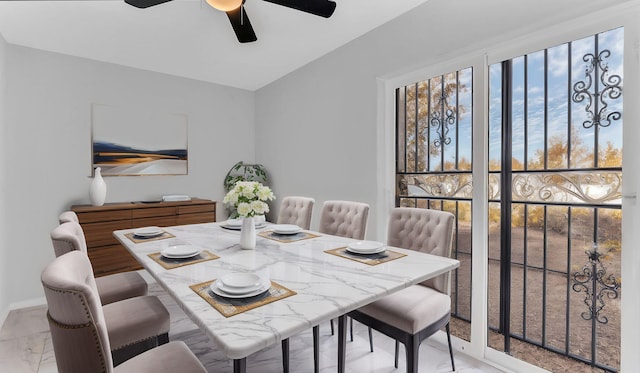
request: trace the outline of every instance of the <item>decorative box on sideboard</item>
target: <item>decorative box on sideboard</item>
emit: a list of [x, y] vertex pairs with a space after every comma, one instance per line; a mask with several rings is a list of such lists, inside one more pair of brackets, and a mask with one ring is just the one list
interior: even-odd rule
[[141, 269], [140, 265], [130, 253], [113, 237], [112, 232], [115, 230], [137, 228], [147, 226], [167, 226], [213, 222], [216, 222], [216, 202], [204, 199], [193, 199], [188, 201], [147, 203], [139, 202], [107, 203], [102, 206], [80, 205], [71, 206], [71, 210], [77, 214], [85, 235], [89, 256], [96, 276], [102, 276], [115, 273]]

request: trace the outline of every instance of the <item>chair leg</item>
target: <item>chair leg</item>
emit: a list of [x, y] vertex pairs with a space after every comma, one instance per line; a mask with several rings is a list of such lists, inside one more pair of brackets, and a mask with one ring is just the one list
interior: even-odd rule
[[395, 343], [395, 354], [394, 365], [396, 369], [398, 368], [399, 354], [399, 341], [396, 340]]
[[370, 327], [368, 327], [368, 333], [370, 348], [370, 352], [373, 352], [373, 345], [372, 332], [372, 328]]
[[287, 338], [282, 340], [282, 357], [283, 371], [284, 373], [288, 373], [289, 371], [289, 339]]
[[407, 368], [407, 373], [418, 373], [418, 362], [420, 342], [418, 335], [413, 335], [407, 342], [408, 345], [405, 345], [407, 361], [406, 360]]
[[353, 318], [350, 318], [350, 341], [353, 342]]
[[314, 358], [314, 373], [319, 373], [319, 326], [317, 325], [313, 327], [313, 338]]
[[330, 322], [331, 331], [331, 335], [334, 335], [334, 326], [333, 319], [331, 319]]
[[450, 354], [451, 361], [452, 371], [455, 372], [455, 366], [452, 348], [450, 330], [450, 325], [451, 324], [447, 323], [446, 328], [447, 337], [448, 341], [448, 345]]

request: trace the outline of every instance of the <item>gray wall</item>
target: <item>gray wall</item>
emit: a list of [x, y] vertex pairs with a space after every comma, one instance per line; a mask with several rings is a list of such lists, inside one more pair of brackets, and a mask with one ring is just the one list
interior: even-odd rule
[[50, 231], [57, 223], [58, 214], [73, 204], [89, 203], [88, 192], [91, 169], [91, 103], [98, 103], [162, 113], [182, 113], [188, 115], [189, 175], [183, 176], [106, 177], [108, 202], [143, 200], [167, 194], [184, 194], [221, 201], [224, 194], [222, 182], [229, 168], [239, 160], [254, 161], [254, 92], [242, 90], [22, 47], [8, 44], [5, 53], [6, 75], [7, 94], [4, 99], [5, 117], [1, 127], [6, 136], [7, 142], [0, 155], [11, 159], [4, 172], [0, 172], [7, 179], [0, 195], [7, 198], [3, 210], [7, 217], [0, 225], [10, 234], [0, 236], [7, 239], [0, 247], [1, 264], [10, 266], [0, 275], [10, 279], [10, 284], [0, 282], [0, 306], [43, 297], [39, 278], [41, 270], [54, 257], [49, 236]]
[[[0, 262], [0, 320], [4, 319], [3, 314], [8, 307], [9, 303], [7, 296], [7, 289], [9, 282], [9, 262], [4, 258], [8, 258], [8, 247], [6, 244], [6, 229], [5, 231], [6, 222], [5, 189], [5, 153], [0, 150], [0, 258], [3, 258]], [[6, 143], [6, 93], [6, 52], [7, 46], [4, 38], [0, 34], [0, 149], [5, 149]]]

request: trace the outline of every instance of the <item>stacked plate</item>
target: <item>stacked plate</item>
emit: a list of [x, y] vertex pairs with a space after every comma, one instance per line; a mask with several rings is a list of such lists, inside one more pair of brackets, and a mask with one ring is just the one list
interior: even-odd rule
[[365, 255], [369, 255], [376, 254], [384, 252], [386, 248], [382, 242], [374, 241], [359, 241], [349, 244], [347, 247], [347, 251], [358, 254]]
[[216, 280], [213, 284], [210, 285], [210, 290], [215, 294], [223, 297], [232, 298], [246, 298], [262, 294], [270, 288], [271, 284], [270, 280], [267, 278], [263, 278], [253, 273], [229, 273]]
[[274, 233], [282, 235], [291, 235], [296, 234], [302, 231], [302, 228], [296, 225], [288, 224], [280, 224], [278, 225], [274, 225], [273, 228]]
[[173, 245], [168, 247], [161, 252], [161, 255], [166, 258], [173, 259], [186, 259], [194, 257], [201, 253], [201, 249], [195, 246], [186, 244], [180, 245]]
[[136, 237], [143, 238], [150, 238], [159, 236], [163, 234], [164, 232], [162, 229], [156, 226], [148, 226], [150, 227], [145, 227], [134, 229], [133, 233]]
[[[227, 229], [234, 230], [241, 230], [242, 224], [242, 219], [229, 219], [221, 224], [222, 227]], [[255, 228], [260, 229], [260, 228], [264, 228], [266, 226], [266, 222], [262, 221], [262, 222], [255, 221]]]

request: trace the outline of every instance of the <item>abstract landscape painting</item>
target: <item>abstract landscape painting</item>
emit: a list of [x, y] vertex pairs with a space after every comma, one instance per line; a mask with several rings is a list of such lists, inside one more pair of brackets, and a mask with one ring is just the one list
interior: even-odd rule
[[182, 114], [152, 113], [130, 108], [124, 108], [98, 104], [92, 104], [92, 168], [101, 167], [102, 176], [151, 175], [184, 175], [188, 174], [187, 116]]

